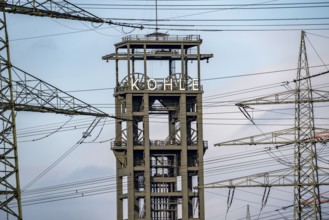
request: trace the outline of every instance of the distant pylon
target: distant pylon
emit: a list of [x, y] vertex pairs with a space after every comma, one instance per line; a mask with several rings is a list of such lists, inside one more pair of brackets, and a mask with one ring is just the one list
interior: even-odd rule
[[247, 208], [246, 220], [251, 220], [250, 211], [249, 205], [248, 203]]
[[[305, 42], [305, 32], [302, 30], [299, 55], [297, 76], [296, 81], [295, 96], [295, 137], [294, 160], [294, 219], [310, 219], [317, 220], [322, 219], [321, 213], [320, 192], [319, 186], [317, 156], [316, 147], [313, 104], [312, 89], [308, 63]], [[309, 141], [303, 141], [305, 140], [311, 140]]]

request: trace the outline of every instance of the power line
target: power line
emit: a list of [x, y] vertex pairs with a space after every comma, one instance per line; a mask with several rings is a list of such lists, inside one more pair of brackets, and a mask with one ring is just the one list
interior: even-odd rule
[[[81, 33], [86, 32], [94, 31], [96, 29], [85, 29], [87, 30], [82, 30], [69, 32], [57, 33], [43, 35], [27, 37], [12, 39], [9, 41], [12, 42], [25, 40], [29, 40], [43, 38], [50, 37], [61, 36], [65, 35]], [[97, 30], [102, 30], [109, 29], [112, 27], [106, 27], [102, 28], [97, 28]], [[113, 35], [113, 37], [116, 37], [121, 36], [123, 35]]]
[[[301, 26], [305, 27], [310, 26], [328, 26], [329, 24], [329, 23], [291, 23], [287, 24], [158, 24], [158, 26], [163, 27], [208, 27], [297, 27]], [[155, 26], [155, 24], [149, 23], [145, 23], [144, 26]], [[224, 31], [229, 30], [231, 29], [227, 29]]]
[[[293, 71], [297, 70], [299, 68], [291, 68], [287, 69], [277, 70], [270, 71], [260, 72], [245, 74], [235, 75], [219, 77], [215, 77], [211, 78], [201, 79], [201, 81], [207, 81], [211, 80], [226, 79], [235, 78], [251, 76], [264, 75], [276, 73], [279, 73]], [[329, 64], [324, 64], [326, 65], [319, 65], [311, 66], [308, 68], [314, 68], [324, 66], [328, 66]]]
[[[176, 7], [174, 5], [163, 7], [158, 8], [158, 10], [166, 11], [170, 10], [170, 11], [174, 10], [179, 11], [193, 11], [214, 10], [266, 10], [272, 10], [293, 9], [300, 9], [321, 8], [325, 8], [329, 7], [329, 5], [325, 4], [321, 5], [313, 5], [291, 6], [259, 6], [255, 7], [243, 6], [244, 5], [238, 6], [221, 6], [223, 7], [207, 5], [209, 6], [199, 7], [201, 6], [196, 5], [194, 8], [193, 5], [189, 5], [183, 6], [186, 8], [182, 8]], [[136, 11], [137, 10], [154, 9], [154, 6], [147, 7], [149, 6], [136, 5], [133, 7], [129, 5], [121, 5], [123, 6], [107, 7], [102, 6], [98, 7], [94, 7], [88, 6], [82, 7], [83, 9], [110, 10], [132, 10]]]
[[[99, 184], [106, 183], [109, 181], [113, 181], [116, 179], [113, 177], [105, 177], [101, 178], [98, 178], [89, 180], [81, 181], [74, 182], [70, 183], [47, 187], [40, 188], [38, 189], [28, 190], [24, 192], [24, 197], [28, 196], [30, 198], [34, 194], [41, 194], [45, 193], [46, 194], [42, 197], [36, 197], [33, 199], [27, 200], [27, 201], [23, 203], [26, 204], [28, 200], [29, 202], [27, 203], [39, 204], [40, 201], [50, 200], [50, 198], [52, 202], [55, 198], [56, 200], [54, 201], [58, 201], [57, 199], [68, 196], [67, 193], [70, 195], [78, 194], [79, 195], [83, 194], [87, 195], [89, 191], [90, 192], [94, 192], [99, 191], [104, 189], [108, 190], [111, 189], [115, 189], [114, 184], [114, 183], [110, 184], [111, 188], [107, 187], [110, 185], [100, 185], [99, 187]], [[60, 190], [64, 190], [69, 189], [71, 188], [74, 190], [70, 191], [66, 191], [58, 192]], [[78, 190], [72, 188], [76, 188], [77, 187], [83, 187], [85, 188], [76, 189]], [[213, 159], [209, 161], [215, 161], [215, 158], [213, 158]], [[262, 152], [258, 150], [257, 150], [260, 154]], [[253, 154], [249, 153], [250, 157]], [[91, 186], [87, 188], [86, 187], [83, 186]], [[77, 192], [72, 194], [71, 192]], [[85, 192], [84, 190], [89, 190]], [[255, 154], [252, 156], [256, 156]], [[65, 193], [65, 195], [61, 194]], [[91, 190], [94, 189], [96, 190]], [[55, 193], [50, 193], [53, 192]]]
[[[240, 22], [238, 23], [245, 22], [257, 22], [262, 21], [260, 22], [277, 21], [291, 21], [320, 20], [329, 20], [329, 17], [300, 17], [298, 18], [252, 18], [232, 19], [205, 19], [199, 18], [201, 19], [177, 19], [171, 18], [163, 19], [159, 19], [157, 20], [163, 22], [161, 21], [171, 22], [175, 21], [184, 22]], [[115, 20], [121, 20], [132, 21], [149, 22], [156, 21], [153, 19], [146, 19], [126, 18], [110, 18], [108, 19]]]
[[[111, 176], [109, 177], [105, 177], [74, 182], [36, 189], [30, 190], [24, 192], [24, 196], [30, 198], [24, 201], [24, 205], [32, 205], [45, 203], [77, 198], [82, 198], [87, 196], [96, 195], [103, 193], [110, 193], [116, 192], [115, 183], [114, 184], [115, 176]], [[242, 156], [247, 156], [248, 154], [253, 157], [257, 156], [261, 156], [266, 151], [262, 150], [257, 150], [252, 152], [240, 154], [240, 159], [246, 159]], [[205, 165], [210, 162], [212, 163], [225, 162], [225, 160], [220, 160], [214, 157], [204, 161]], [[238, 159], [236, 154], [231, 154], [224, 157], [228, 161], [233, 161]], [[246, 167], [246, 161], [242, 163], [238, 161], [234, 163], [241, 166]], [[227, 171], [228, 167], [220, 166], [222, 171]], [[258, 161], [259, 164], [266, 165], [263, 161]], [[223, 172], [217, 173], [215, 173], [222, 176]], [[260, 194], [255, 193], [250, 193], [258, 196]], [[209, 169], [206, 168], [206, 172], [208, 173]], [[72, 189], [71, 191], [67, 191], [67, 189]], [[254, 164], [252, 167], [258, 166]], [[221, 156], [217, 158], [221, 158]], [[215, 166], [218, 168], [219, 166]], [[106, 183], [105, 185], [102, 183]]]
[[[213, 29], [189, 28], [164, 28], [162, 27], [158, 29], [165, 31], [169, 31], [194, 32], [276, 32], [295, 31], [299, 31], [303, 30], [308, 31], [314, 31], [316, 30], [321, 31], [325, 31], [329, 30], [329, 27], [321, 28], [274, 28], [254, 29]], [[144, 29], [153, 29], [155, 28], [148, 27], [144, 27]]]
[[56, 166], [70, 154], [80, 145], [84, 142], [84, 141], [90, 134], [94, 129], [96, 125], [100, 122], [101, 119], [97, 118], [95, 118], [91, 124], [89, 126], [85, 133], [79, 141], [75, 144], [68, 150], [63, 154], [55, 161], [48, 167], [36, 177], [32, 180], [24, 187], [23, 186], [22, 191], [24, 191], [26, 190], [39, 180], [51, 170]]
[[305, 32], [308, 34], [313, 35], [319, 37], [325, 38], [329, 39], [329, 36], [326, 36], [322, 35], [309, 32]]
[[97, 91], [112, 90], [116, 88], [114, 87], [109, 87], [105, 88], [101, 88], [87, 89], [74, 90], [68, 91], [64, 91], [69, 93], [84, 92], [90, 92]]
[[[229, 75], [220, 77], [208, 78], [201, 79], [201, 81], [219, 80], [226, 79], [236, 78], [252, 76], [263, 75], [269, 74], [286, 72], [293, 71], [297, 70], [297, 68], [287, 68], [289, 69], [276, 70], [260, 72], [244, 74], [234, 75]], [[65, 92], [69, 93], [82, 92], [101, 91], [105, 90], [109, 90], [116, 89], [113, 87], [110, 87], [106, 88], [96, 88], [84, 89], [65, 91]], [[317, 65], [311, 66], [308, 68], [314, 68], [326, 66], [329, 66], [329, 64], [325, 64], [321, 65]], [[269, 85], [273, 85], [275, 84], [271, 84]], [[279, 84], [278, 82], [277, 84]], [[282, 85], [282, 82], [281, 83]]]
[[[155, 7], [154, 4], [127, 4], [107, 3], [78, 3], [75, 5], [84, 6], [97, 6], [101, 7], [106, 6], [111, 6], [124, 7], [128, 6], [133, 7]], [[174, 8], [177, 7], [214, 7], [218, 6], [223, 7], [231, 7], [242, 6], [246, 6], [246, 4], [170, 4], [170, 6]], [[256, 3], [252, 5], [254, 6], [276, 6], [297, 5], [314, 5], [325, 4], [329, 4], [328, 0], [325, 2], [311, 2], [295, 3], [297, 2], [291, 3], [265, 3], [267, 4], [261, 3]], [[156, 6], [161, 7], [168, 7], [168, 4], [159, 4]]]

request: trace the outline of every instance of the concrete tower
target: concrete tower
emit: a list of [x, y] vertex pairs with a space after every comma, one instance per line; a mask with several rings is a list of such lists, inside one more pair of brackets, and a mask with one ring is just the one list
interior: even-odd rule
[[[116, 68], [115, 108], [116, 116], [127, 120], [116, 119], [116, 135], [111, 147], [116, 157], [117, 203], [117, 220], [127, 219], [132, 220], [138, 219], [171, 220], [181, 219], [186, 220], [192, 219], [197, 220], [205, 220], [204, 201], [204, 191], [193, 187], [204, 184], [203, 156], [207, 147], [207, 142], [203, 140], [202, 97], [203, 90], [200, 83], [201, 67], [201, 61], [211, 59], [213, 54], [200, 54], [200, 47], [202, 40], [197, 35], [175, 36], [155, 32], [155, 33], [143, 36], [135, 35], [124, 37], [121, 42], [115, 44], [115, 53], [104, 56], [104, 60], [114, 60]], [[162, 133], [165, 135], [163, 139], [153, 137]]]

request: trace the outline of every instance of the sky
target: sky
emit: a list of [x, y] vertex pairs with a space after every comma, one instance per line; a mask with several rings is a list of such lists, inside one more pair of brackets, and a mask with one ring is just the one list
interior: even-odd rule
[[[205, 155], [205, 182], [208, 183], [284, 167], [277, 158], [292, 159], [291, 150], [273, 152], [273, 156], [264, 152], [264, 146], [214, 147], [216, 143], [287, 128], [293, 126], [293, 106], [257, 106], [250, 114], [255, 118], [256, 126], [246, 119], [234, 104], [239, 101], [285, 91], [289, 88], [281, 82], [295, 80], [300, 41], [301, 30], [306, 29], [309, 66], [321, 66], [316, 68], [311, 68], [311, 75], [328, 70], [323, 64], [329, 64], [329, 30], [327, 14], [328, 7], [294, 8], [289, 7], [272, 9], [251, 9], [255, 3], [272, 4], [307, 3], [312, 2], [303, 0], [293, 1], [220, 0], [196, 1], [185, 1], [159, 1], [159, 6], [167, 10], [159, 10], [160, 31], [173, 35], [184, 35], [193, 34], [200, 35], [203, 40], [201, 53], [211, 53], [215, 56], [208, 63], [203, 62], [201, 67], [204, 93], [204, 139], [209, 141], [209, 148]], [[85, 22], [12, 14], [7, 14], [12, 64], [64, 91], [110, 114], [114, 114], [114, 102], [113, 93], [115, 68], [114, 63], [102, 61], [101, 57], [114, 51], [114, 44], [121, 41], [122, 37], [131, 34], [147, 34], [155, 30], [149, 29], [140, 30], [131, 28], [105, 25], [99, 26]], [[63, 115], [25, 112], [18, 112], [17, 117], [17, 127], [21, 184], [23, 188], [68, 150], [77, 143], [88, 125], [92, 122], [93, 117], [79, 116], [72, 117]], [[112, 178], [115, 174], [115, 158], [110, 149], [110, 139], [114, 137], [114, 126], [112, 118], [102, 121], [85, 143], [80, 145], [60, 163], [29, 188], [29, 190], [81, 181], [101, 178], [99, 185], [114, 183]], [[24, 220], [55, 219], [100, 219], [115, 219], [115, 196], [113, 184], [107, 192], [97, 195], [46, 203], [32, 204], [27, 201], [41, 201], [37, 194], [28, 195], [23, 193], [23, 202], [27, 202], [23, 209]], [[237, 219], [246, 217], [247, 204], [253, 217], [259, 214], [262, 201], [263, 189], [237, 190], [231, 207], [227, 213], [227, 189], [206, 189], [206, 219]], [[153, 27], [154, 21], [116, 20], [125, 18], [134, 19], [154, 19], [154, 1], [128, 0], [118, 2], [99, 0], [96, 5], [86, 5], [91, 1], [75, 0], [74, 3], [102, 18], [110, 18], [115, 21], [143, 23], [147, 27]], [[281, 216], [274, 210], [292, 203], [292, 188], [272, 190], [268, 202], [261, 213], [268, 212], [276, 217]], [[329, 106], [324, 103], [315, 105], [316, 122], [320, 127], [329, 128], [327, 112]], [[328, 92], [329, 74], [312, 79], [313, 86]], [[247, 74], [268, 72], [287, 69], [293, 70], [243, 77], [229, 77]], [[211, 5], [206, 8], [187, 10], [186, 5], [199, 5]], [[163, 133], [155, 133], [154, 138], [166, 138]], [[176, 21], [172, 19], [195, 19], [192, 21]], [[102, 4], [127, 4], [126, 7]], [[304, 20], [300, 18], [324, 18], [322, 19]], [[323, 148], [324, 156], [328, 154], [328, 148]], [[224, 9], [214, 5], [229, 5]], [[154, 127], [160, 129], [164, 126], [160, 123]], [[67, 189], [74, 194], [77, 188]], [[219, 20], [203, 22], [202, 19]], [[262, 21], [250, 21], [250, 19], [263, 19]], [[154, 76], [158, 67], [153, 66]], [[298, 26], [282, 26], [293, 23]], [[290, 88], [294, 88], [294, 83], [289, 83]], [[179, 5], [185, 5], [181, 11]], [[160, 21], [167, 18], [172, 21]], [[262, 162], [267, 157], [269, 162]], [[307, 30], [320, 28], [324, 30]], [[282, 18], [295, 19], [289, 21]], [[286, 210], [281, 210], [284, 216]]]

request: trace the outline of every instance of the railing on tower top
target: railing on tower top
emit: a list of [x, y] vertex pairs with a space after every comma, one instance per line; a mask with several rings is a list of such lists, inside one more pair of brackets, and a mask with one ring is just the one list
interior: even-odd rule
[[[178, 146], [182, 143], [179, 143], [175, 141], [157, 140], [149, 140], [150, 146]], [[111, 143], [111, 147], [127, 147], [127, 142], [125, 141], [112, 141]], [[190, 146], [196, 146], [197, 144], [197, 142], [195, 141], [188, 141], [187, 145], [188, 144]], [[208, 141], [203, 141], [203, 147], [206, 149], [208, 149]], [[144, 143], [138, 143], [138, 145], [142, 145]], [[135, 144], [137, 144], [136, 142]]]
[[123, 43], [124, 41], [139, 40], [155, 40], [174, 41], [197, 41], [201, 40], [200, 35], [129, 35], [122, 38]]

